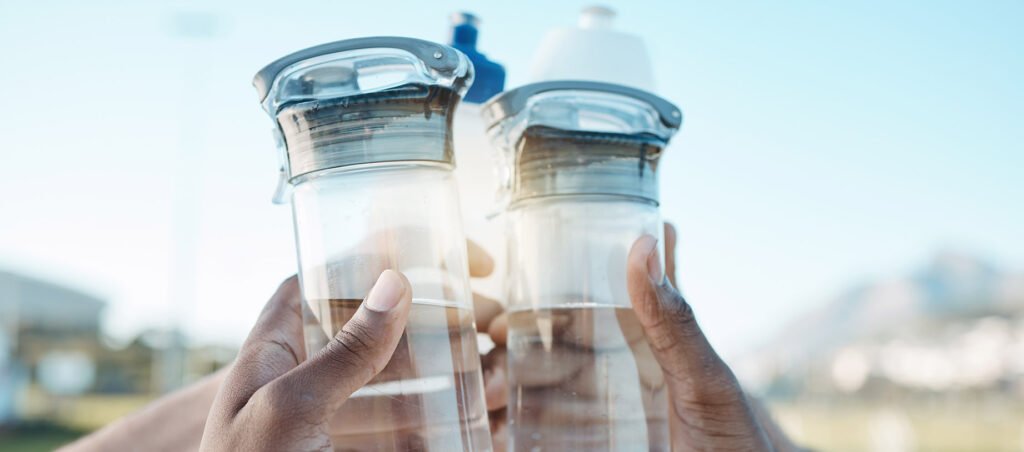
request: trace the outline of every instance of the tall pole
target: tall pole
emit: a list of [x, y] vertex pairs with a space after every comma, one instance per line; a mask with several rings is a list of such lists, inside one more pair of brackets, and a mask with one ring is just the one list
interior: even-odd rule
[[210, 63], [209, 42], [219, 33], [219, 17], [211, 13], [201, 12], [179, 12], [173, 16], [172, 33], [181, 43], [182, 91], [179, 96], [178, 131], [179, 148], [175, 157], [172, 214], [172, 241], [169, 294], [171, 322], [165, 349], [159, 352], [154, 371], [156, 389], [162, 393], [176, 389], [185, 383], [187, 356], [187, 338], [185, 334], [185, 323], [193, 312], [197, 296], [197, 272], [203, 161], [206, 139], [206, 108], [203, 104]]

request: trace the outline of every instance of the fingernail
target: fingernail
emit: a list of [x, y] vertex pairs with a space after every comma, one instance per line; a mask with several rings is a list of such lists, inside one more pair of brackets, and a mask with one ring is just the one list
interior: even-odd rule
[[403, 282], [400, 276], [394, 270], [385, 270], [379, 277], [372, 289], [365, 302], [366, 307], [371, 310], [378, 312], [387, 312], [394, 308], [399, 302], [405, 290]]
[[650, 278], [654, 281], [660, 284], [664, 277], [659, 249], [659, 241], [655, 239], [651, 239], [651, 248], [648, 253], [647, 262], [647, 268]]

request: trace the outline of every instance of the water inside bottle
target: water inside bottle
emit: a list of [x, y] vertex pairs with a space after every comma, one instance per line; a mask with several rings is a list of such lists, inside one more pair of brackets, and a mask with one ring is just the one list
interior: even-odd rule
[[572, 450], [605, 451], [669, 451], [668, 402], [663, 373], [655, 359], [634, 311], [628, 307], [590, 305], [582, 307], [558, 307], [513, 311], [509, 317], [508, 351], [510, 388], [510, 451], [553, 451]]
[[[472, 310], [452, 302], [414, 298], [405, 330], [389, 363], [369, 384], [355, 392], [342, 406], [330, 425], [330, 435], [336, 451], [490, 451], [490, 438]], [[307, 354], [311, 354], [322, 348], [355, 313], [362, 299], [321, 299], [307, 301], [304, 317]]]

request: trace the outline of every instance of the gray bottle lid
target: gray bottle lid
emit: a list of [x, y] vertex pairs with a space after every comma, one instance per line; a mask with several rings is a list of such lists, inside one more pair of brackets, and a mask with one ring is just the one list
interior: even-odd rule
[[530, 98], [541, 93], [556, 91], [586, 91], [607, 93], [619, 95], [635, 99], [649, 105], [658, 113], [660, 121], [667, 127], [674, 130], [681, 126], [683, 117], [681, 110], [672, 103], [649, 92], [626, 86], [602, 82], [575, 80], [561, 80], [533, 83], [503, 93], [486, 103], [483, 108], [487, 112], [485, 116], [490, 118], [488, 129], [492, 128], [506, 118], [514, 116], [521, 112], [527, 105]]
[[300, 50], [275, 60], [260, 70], [253, 79], [253, 84], [258, 93], [261, 103], [265, 101], [278, 75], [287, 68], [297, 63], [324, 55], [355, 50], [379, 48], [389, 48], [407, 51], [417, 57], [427, 67], [442, 73], [451, 73], [459, 67], [460, 59], [456, 50], [450, 47], [419, 39], [403, 37], [384, 36], [351, 39], [327, 43]]
[[323, 44], [298, 51], [277, 59], [259, 71], [252, 80], [262, 105], [274, 122], [279, 160], [279, 183], [274, 202], [284, 201], [288, 186], [298, 177], [324, 170], [368, 163], [412, 161], [429, 161], [453, 165], [449, 116], [474, 78], [470, 61], [457, 50], [448, 46], [418, 39], [401, 37], [366, 37]]

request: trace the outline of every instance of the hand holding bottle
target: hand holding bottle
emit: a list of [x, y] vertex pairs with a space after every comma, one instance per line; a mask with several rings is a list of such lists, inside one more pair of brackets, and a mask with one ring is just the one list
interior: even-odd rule
[[[628, 259], [628, 280], [632, 304], [656, 361], [663, 371], [669, 399], [669, 422], [672, 438], [672, 450], [694, 450], [717, 449], [794, 451], [801, 449], [792, 443], [755, 399], [747, 397], [729, 368], [718, 356], [696, 323], [692, 310], [675, 288], [675, 258], [676, 233], [672, 225], [666, 224], [664, 234], [666, 255], [664, 271], [656, 254], [658, 249], [655, 237], [645, 236], [635, 242]], [[486, 321], [488, 333], [498, 346], [484, 358], [486, 394], [496, 452], [505, 450], [507, 391], [506, 353], [504, 348], [507, 338], [507, 315], [502, 313]]]
[[[84, 452], [114, 450], [198, 450], [209, 413], [218, 391], [229, 372], [265, 373], [264, 367], [251, 365], [245, 370], [236, 372], [234, 363], [210, 376], [155, 401], [138, 411], [59, 449], [68, 452]], [[291, 277], [284, 283], [270, 301], [251, 337], [266, 337], [264, 333], [257, 334], [255, 330], [266, 331], [272, 319], [284, 319], [274, 330], [281, 334], [271, 340], [248, 340], [245, 350], [247, 355], [255, 354], [275, 362], [282, 361], [281, 368], [292, 364], [291, 351], [302, 361], [306, 357], [301, 322], [302, 318], [296, 277]], [[486, 276], [493, 271], [494, 263], [490, 256], [478, 245], [468, 241], [469, 272], [472, 277]], [[479, 328], [485, 332], [489, 321], [502, 311], [497, 301], [474, 295]], [[274, 408], [264, 404], [261, 409], [268, 411], [255, 417], [269, 416]], [[326, 421], [335, 421], [337, 416], [327, 416]], [[284, 307], [270, 308], [283, 303]], [[503, 390], [500, 397], [506, 397]], [[353, 444], [343, 444], [349, 448]], [[257, 431], [250, 434], [263, 434]]]
[[303, 325], [300, 296], [296, 277], [286, 280], [267, 304], [239, 353], [237, 360], [223, 382], [211, 408], [202, 440], [201, 450], [277, 450], [284, 451], [333, 450], [327, 425], [340, 405], [355, 391], [363, 386], [387, 364], [405, 327], [411, 303], [412, 292], [408, 280], [399, 273], [388, 270], [382, 273], [365, 301], [345, 326], [324, 349], [304, 362]]
[[[697, 323], [692, 309], [666, 276], [666, 271], [662, 268], [656, 239], [648, 235], [637, 240], [629, 254], [627, 281], [632, 304], [656, 360], [662, 368], [669, 393], [669, 421], [673, 450], [774, 450], [769, 438], [759, 423], [756, 415], [739, 383], [729, 368], [713, 349]], [[674, 230], [666, 227], [666, 239], [674, 248]], [[669, 260], [667, 265], [674, 265], [674, 260]]]

